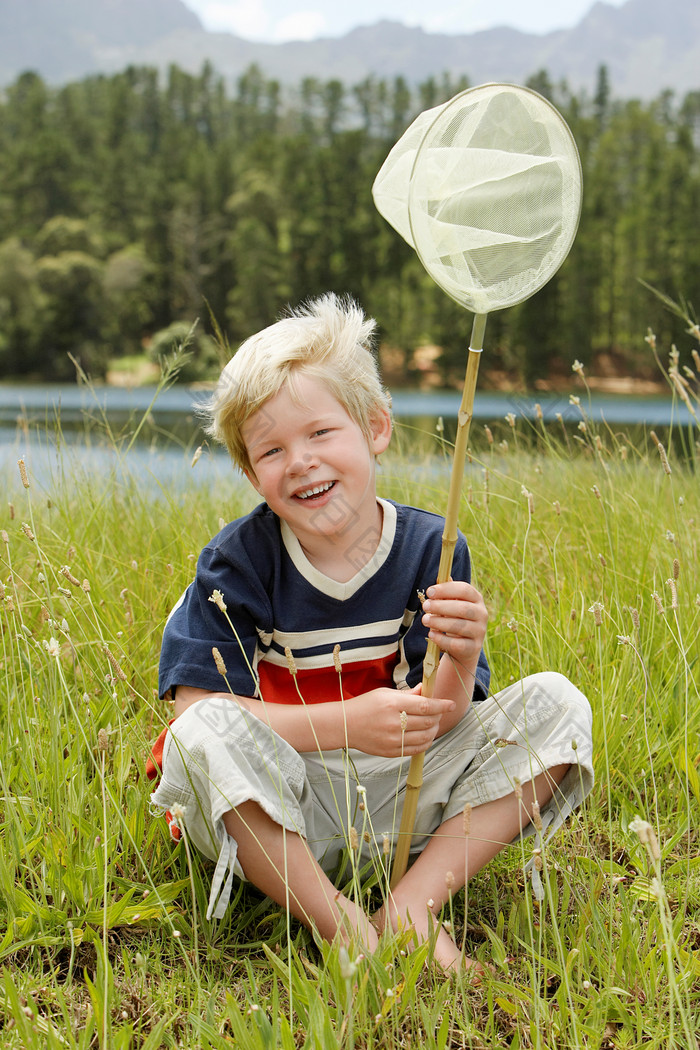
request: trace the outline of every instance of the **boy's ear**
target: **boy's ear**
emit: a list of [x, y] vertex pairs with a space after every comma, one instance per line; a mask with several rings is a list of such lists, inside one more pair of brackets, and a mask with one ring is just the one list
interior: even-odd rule
[[392, 433], [392, 422], [390, 412], [383, 410], [371, 421], [371, 430], [372, 438], [371, 447], [375, 455], [378, 455], [385, 451], [389, 444]]
[[243, 472], [247, 479], [259, 494], [262, 494], [261, 491], [258, 480], [257, 480], [256, 476], [252, 470], [245, 469]]

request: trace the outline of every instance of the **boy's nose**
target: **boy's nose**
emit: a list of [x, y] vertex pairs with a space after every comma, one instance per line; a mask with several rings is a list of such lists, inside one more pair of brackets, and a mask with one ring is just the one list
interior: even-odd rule
[[317, 464], [317, 458], [313, 456], [310, 452], [306, 451], [304, 453], [291, 456], [289, 462], [287, 469], [289, 474], [293, 476], [302, 475], [306, 473]]

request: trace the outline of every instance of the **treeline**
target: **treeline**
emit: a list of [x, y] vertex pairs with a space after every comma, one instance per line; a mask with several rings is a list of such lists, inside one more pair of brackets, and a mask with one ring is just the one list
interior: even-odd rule
[[[207, 65], [197, 77], [172, 67], [165, 78], [145, 67], [50, 89], [35, 73], [24, 74], [0, 96], [0, 375], [60, 379], [74, 375], [70, 352], [95, 378], [104, 375], [110, 360], [144, 351], [156, 354], [199, 317], [188, 378], [214, 374], [218, 355], [211, 334], [217, 324], [233, 346], [254, 330], [271, 322], [285, 305], [328, 290], [351, 293], [380, 321], [382, 339], [410, 369], [412, 349], [427, 342], [444, 348], [439, 364], [447, 381], [460, 374], [471, 318], [430, 282], [413, 252], [376, 212], [371, 197], [372, 182], [387, 153], [417, 112], [450, 97], [468, 83], [432, 79], [413, 89], [403, 80], [371, 79], [350, 88], [337, 81], [303, 80], [290, 100], [277, 83], [251, 67], [231, 92]], [[584, 203], [580, 229], [569, 259], [548, 287], [524, 305], [491, 316], [488, 331], [489, 364], [533, 380], [605, 352], [637, 375], [645, 366], [642, 337], [650, 324], [662, 339], [677, 339], [683, 327], [640, 282], [640, 278], [672, 297], [693, 299], [700, 285], [700, 90], [677, 101], [670, 92], [650, 103], [611, 100], [604, 68], [593, 98], [574, 94], [542, 73], [528, 84], [551, 99], [567, 119], [579, 146], [584, 172]]]

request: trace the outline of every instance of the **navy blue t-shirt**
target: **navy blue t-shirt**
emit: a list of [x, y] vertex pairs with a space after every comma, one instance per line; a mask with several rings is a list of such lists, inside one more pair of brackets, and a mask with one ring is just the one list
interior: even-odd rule
[[[420, 596], [437, 578], [444, 521], [439, 515], [380, 499], [383, 510], [383, 529], [379, 543], [368, 537], [368, 552], [362, 552], [362, 543], [344, 553], [357, 573], [344, 584], [325, 576], [309, 562], [293, 532], [264, 504], [224, 527], [201, 552], [195, 577], [170, 615], [165, 628], [160, 662], [159, 689], [161, 697], [177, 684], [264, 698], [275, 703], [314, 703], [351, 697], [378, 686], [415, 686], [421, 679], [427, 632], [420, 619]], [[466, 540], [459, 534], [451, 572], [454, 579], [470, 580], [470, 562]], [[490, 674], [483, 650], [477, 667], [474, 701], [482, 700], [488, 693]], [[220, 659], [218, 667], [212, 649], [217, 648]]]

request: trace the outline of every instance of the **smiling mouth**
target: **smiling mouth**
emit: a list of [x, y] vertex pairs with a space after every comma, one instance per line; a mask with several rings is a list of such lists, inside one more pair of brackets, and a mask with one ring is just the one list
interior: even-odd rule
[[304, 501], [313, 500], [324, 494], [334, 487], [336, 481], [331, 481], [320, 485], [314, 486], [295, 494], [295, 498]]

